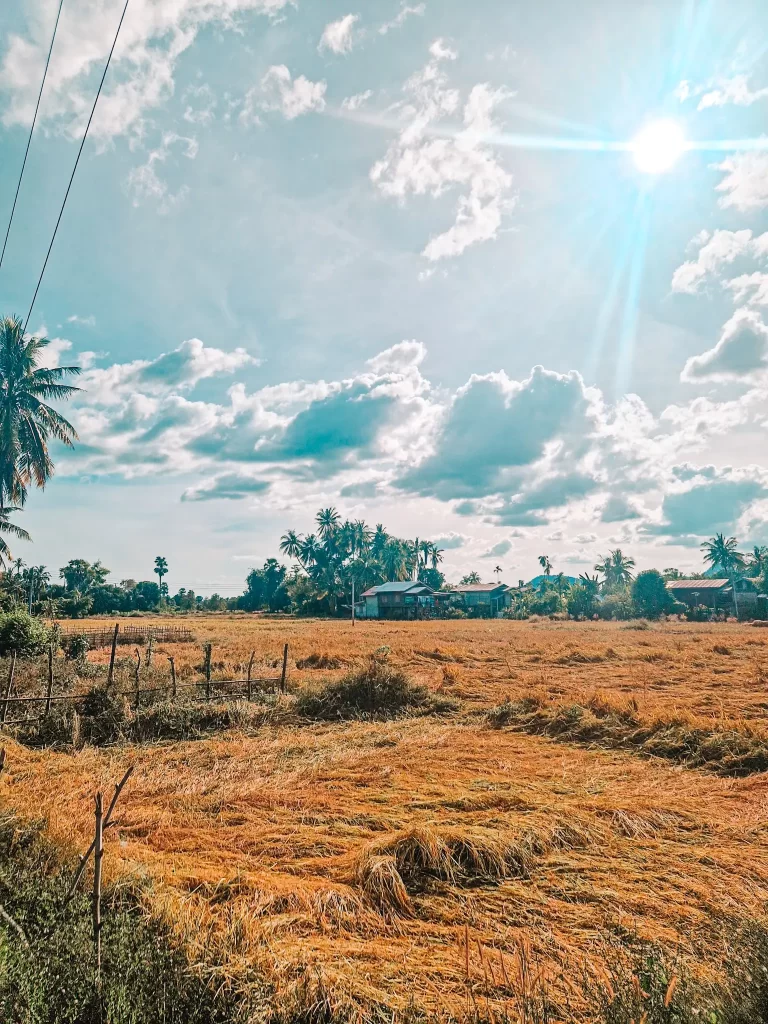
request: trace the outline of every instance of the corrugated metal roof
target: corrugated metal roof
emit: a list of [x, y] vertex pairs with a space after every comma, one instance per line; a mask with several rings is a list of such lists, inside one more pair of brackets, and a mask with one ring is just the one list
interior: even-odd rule
[[486, 592], [495, 590], [501, 588], [508, 589], [506, 584], [500, 583], [489, 583], [487, 584], [481, 584], [459, 585], [455, 587], [455, 592], [465, 593], [472, 592]]
[[375, 586], [366, 591], [362, 596], [374, 596], [380, 593], [401, 593], [408, 592], [415, 588], [419, 593], [424, 592], [432, 592], [432, 588], [425, 584], [413, 581], [404, 581], [400, 582], [389, 582]]
[[730, 581], [727, 579], [687, 579], [683, 580], [674, 580], [666, 582], [666, 587], [671, 590], [678, 589], [694, 590], [715, 589], [720, 589], [730, 586]]

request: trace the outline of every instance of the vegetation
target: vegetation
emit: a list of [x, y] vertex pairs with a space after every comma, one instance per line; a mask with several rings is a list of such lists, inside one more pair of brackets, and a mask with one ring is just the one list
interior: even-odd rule
[[29, 616], [26, 612], [20, 611], [0, 614], [0, 657], [7, 657], [15, 652], [21, 658], [33, 657], [42, 654], [52, 641], [52, 632], [39, 619]]

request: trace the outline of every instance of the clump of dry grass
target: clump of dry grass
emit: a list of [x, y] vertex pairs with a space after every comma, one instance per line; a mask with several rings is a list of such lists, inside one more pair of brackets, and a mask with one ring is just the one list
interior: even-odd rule
[[296, 667], [301, 670], [309, 669], [312, 670], [329, 670], [338, 669], [342, 667], [344, 663], [340, 658], [330, 655], [313, 652], [305, 657], [297, 659], [296, 663]]
[[599, 745], [614, 749], [624, 749], [677, 762], [688, 768], [705, 768], [723, 775], [743, 776], [768, 770], [768, 736], [748, 729], [702, 728], [684, 717], [644, 719], [639, 715], [636, 705], [619, 706], [599, 694], [581, 703], [545, 703], [539, 699], [530, 697], [520, 701], [506, 701], [487, 713], [487, 721], [494, 728], [512, 726], [537, 735], [545, 735], [558, 740]]
[[386, 718], [409, 713], [432, 713], [456, 709], [455, 702], [431, 693], [423, 686], [416, 685], [403, 670], [390, 665], [386, 658], [374, 654], [369, 657], [363, 666], [350, 672], [341, 679], [320, 688], [310, 689], [299, 694], [295, 705], [299, 714], [312, 719]]

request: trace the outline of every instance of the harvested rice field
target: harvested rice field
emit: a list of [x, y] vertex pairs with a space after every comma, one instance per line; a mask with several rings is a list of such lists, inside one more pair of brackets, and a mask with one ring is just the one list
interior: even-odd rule
[[[655, 941], [703, 982], [717, 980], [729, 946], [746, 922], [764, 919], [768, 890], [768, 631], [745, 625], [526, 622], [469, 620], [390, 624], [215, 616], [190, 619], [197, 643], [155, 651], [156, 672], [166, 671], [170, 652], [180, 678], [199, 678], [202, 643], [213, 643], [214, 678], [240, 677], [254, 650], [260, 675], [278, 674], [284, 643], [289, 643], [288, 694], [270, 698], [263, 715], [196, 740], [45, 747], [6, 740], [7, 766], [0, 778], [0, 807], [44, 820], [54, 842], [84, 850], [90, 839], [94, 790], [109, 790], [130, 764], [136, 769], [120, 801], [119, 826], [108, 834], [104, 869], [109, 883], [142, 878], [147, 911], [169, 922], [202, 969], [261, 1003], [274, 1019], [387, 1019], [412, 1013], [518, 1019], [526, 987], [545, 984], [553, 1005], [551, 1020], [589, 1020], [579, 983], [585, 970], [600, 972], [607, 940], [632, 934]], [[427, 690], [430, 702], [402, 715], [320, 720], [301, 712], [302, 695], [337, 681], [381, 647], [378, 658]], [[108, 651], [94, 651], [89, 661], [106, 666]]]

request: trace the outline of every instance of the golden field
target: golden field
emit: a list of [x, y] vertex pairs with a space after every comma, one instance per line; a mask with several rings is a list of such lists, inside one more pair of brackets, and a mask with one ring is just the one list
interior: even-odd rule
[[[282, 620], [247, 616], [202, 616], [180, 621], [194, 630], [197, 643], [156, 650], [156, 667], [172, 652], [181, 679], [197, 678], [201, 643], [212, 642], [215, 678], [240, 677], [254, 649], [258, 674], [276, 674], [284, 642], [289, 643], [289, 689], [293, 692], [336, 678], [370, 651], [387, 645], [390, 661], [428, 688], [457, 699], [455, 712], [383, 722], [315, 723], [290, 719], [291, 694], [284, 698], [286, 717], [245, 733], [233, 731], [204, 740], [62, 751], [33, 750], [7, 742], [8, 769], [0, 778], [2, 807], [45, 819], [55, 840], [85, 848], [92, 825], [92, 795], [98, 785], [108, 790], [130, 764], [137, 766], [120, 803], [120, 826], [108, 835], [105, 866], [110, 880], [136, 875], [151, 881], [148, 909], [172, 922], [199, 962], [220, 963], [224, 978], [244, 987], [265, 983], [269, 1000], [287, 1009], [322, 998], [365, 1019], [383, 1007], [403, 1012], [410, 1006], [460, 1016], [475, 997], [493, 1014], [514, 1004], [522, 984], [521, 951], [535, 960], [563, 1001], [585, 962], [599, 962], [601, 935], [617, 928], [633, 930], [689, 957], [700, 973], [715, 976], [729, 935], [746, 919], [763, 915], [768, 894], [768, 776], [760, 770], [737, 777], [623, 749], [489, 726], [489, 708], [534, 695], [542, 708], [578, 705], [631, 712], [635, 719], [767, 742], [768, 631], [745, 625], [582, 623], [467, 620], [403, 623]], [[313, 653], [338, 660], [340, 668], [319, 671], [295, 667]], [[91, 661], [107, 661], [108, 651], [92, 652]]]

